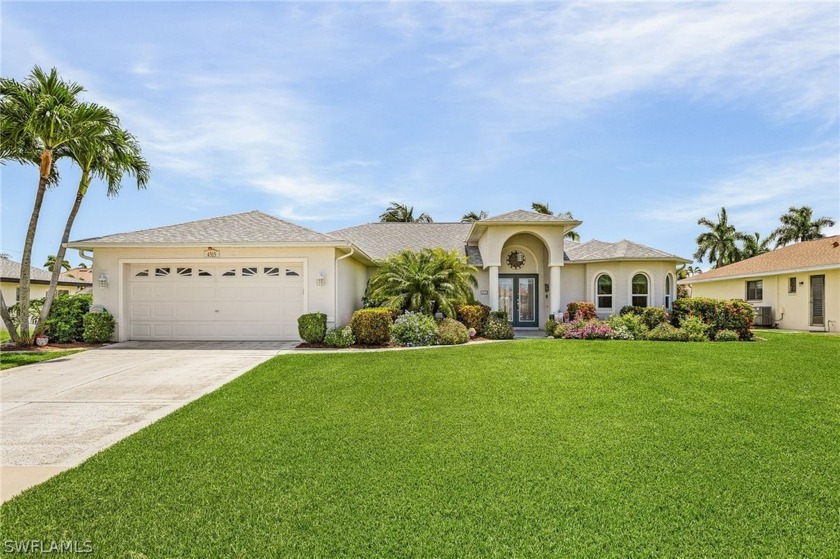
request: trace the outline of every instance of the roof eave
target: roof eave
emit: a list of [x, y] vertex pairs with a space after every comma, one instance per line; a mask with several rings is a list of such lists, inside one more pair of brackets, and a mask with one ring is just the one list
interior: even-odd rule
[[610, 258], [588, 259], [570, 259], [565, 262], [572, 264], [581, 264], [598, 263], [622, 261], [655, 261], [670, 262], [689, 263], [693, 261], [676, 256], [671, 257], [628, 257]]
[[688, 285], [696, 283], [705, 283], [717, 281], [733, 280], [769, 276], [788, 274], [800, 272], [807, 272], [836, 269], [840, 269], [840, 264], [833, 263], [823, 265], [773, 270], [744, 273], [707, 278], [703, 278], [699, 276], [687, 278], [677, 282], [678, 285]]
[[466, 240], [467, 243], [476, 242], [487, 228], [494, 226], [525, 226], [529, 227], [536, 226], [564, 226], [564, 233], [569, 231], [584, 223], [579, 220], [535, 221], [520, 220], [500, 221], [479, 220], [473, 222]]

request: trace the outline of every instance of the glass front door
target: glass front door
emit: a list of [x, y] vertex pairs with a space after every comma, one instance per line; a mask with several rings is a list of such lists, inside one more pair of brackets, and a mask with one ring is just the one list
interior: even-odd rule
[[499, 275], [499, 310], [507, 312], [514, 327], [538, 327], [537, 290], [538, 275]]

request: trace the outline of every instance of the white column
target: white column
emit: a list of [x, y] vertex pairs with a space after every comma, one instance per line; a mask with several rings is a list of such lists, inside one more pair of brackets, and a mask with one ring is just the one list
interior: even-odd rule
[[549, 282], [549, 296], [550, 304], [549, 313], [555, 313], [562, 310], [560, 308], [561, 302], [561, 266], [556, 266], [556, 265], [549, 268], [550, 273]]
[[489, 266], [489, 304], [493, 312], [499, 310], [499, 266]]

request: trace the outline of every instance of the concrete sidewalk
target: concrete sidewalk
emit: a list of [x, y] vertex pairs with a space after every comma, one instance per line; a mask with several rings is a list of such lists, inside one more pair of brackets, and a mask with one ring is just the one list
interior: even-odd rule
[[203, 395], [212, 391], [273, 356], [288, 352], [297, 342], [127, 342], [48, 361], [0, 372], [0, 499], [4, 502], [22, 491], [80, 463], [96, 453]]

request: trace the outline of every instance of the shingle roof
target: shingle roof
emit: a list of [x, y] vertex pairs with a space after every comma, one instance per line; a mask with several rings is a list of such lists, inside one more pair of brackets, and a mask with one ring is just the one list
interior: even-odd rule
[[[21, 267], [21, 263], [6, 259], [0, 259], [0, 277], [4, 280], [18, 281], [20, 279]], [[52, 273], [44, 269], [34, 267], [30, 267], [30, 281], [38, 283], [50, 283]], [[80, 280], [62, 273], [59, 277], [59, 283], [65, 285], [90, 285], [90, 282]]]
[[70, 244], [92, 243], [139, 244], [171, 243], [184, 244], [239, 244], [297, 242], [334, 242], [336, 239], [324, 234], [280, 219], [258, 211], [241, 213], [161, 227], [74, 241]]
[[805, 241], [781, 248], [744, 260], [700, 274], [693, 276], [679, 283], [693, 283], [734, 277], [751, 276], [775, 272], [790, 271], [800, 269], [827, 267], [840, 267], [840, 235], [810, 241]]
[[581, 262], [611, 260], [653, 260], [654, 259], [688, 261], [678, 256], [627, 240], [623, 240], [615, 243], [610, 243], [592, 239], [592, 240], [578, 244], [567, 243], [565, 252], [570, 262]]
[[471, 227], [471, 223], [370, 223], [331, 232], [329, 236], [351, 242], [374, 259], [378, 260], [407, 249], [414, 250], [441, 247], [449, 251], [456, 250], [459, 254], [467, 256], [470, 264], [479, 267], [483, 265], [478, 248], [474, 246], [467, 246], [465, 241]]
[[490, 217], [481, 221], [482, 223], [487, 222], [553, 222], [562, 223], [576, 220], [563, 216], [557, 216], [518, 209], [513, 211]]

